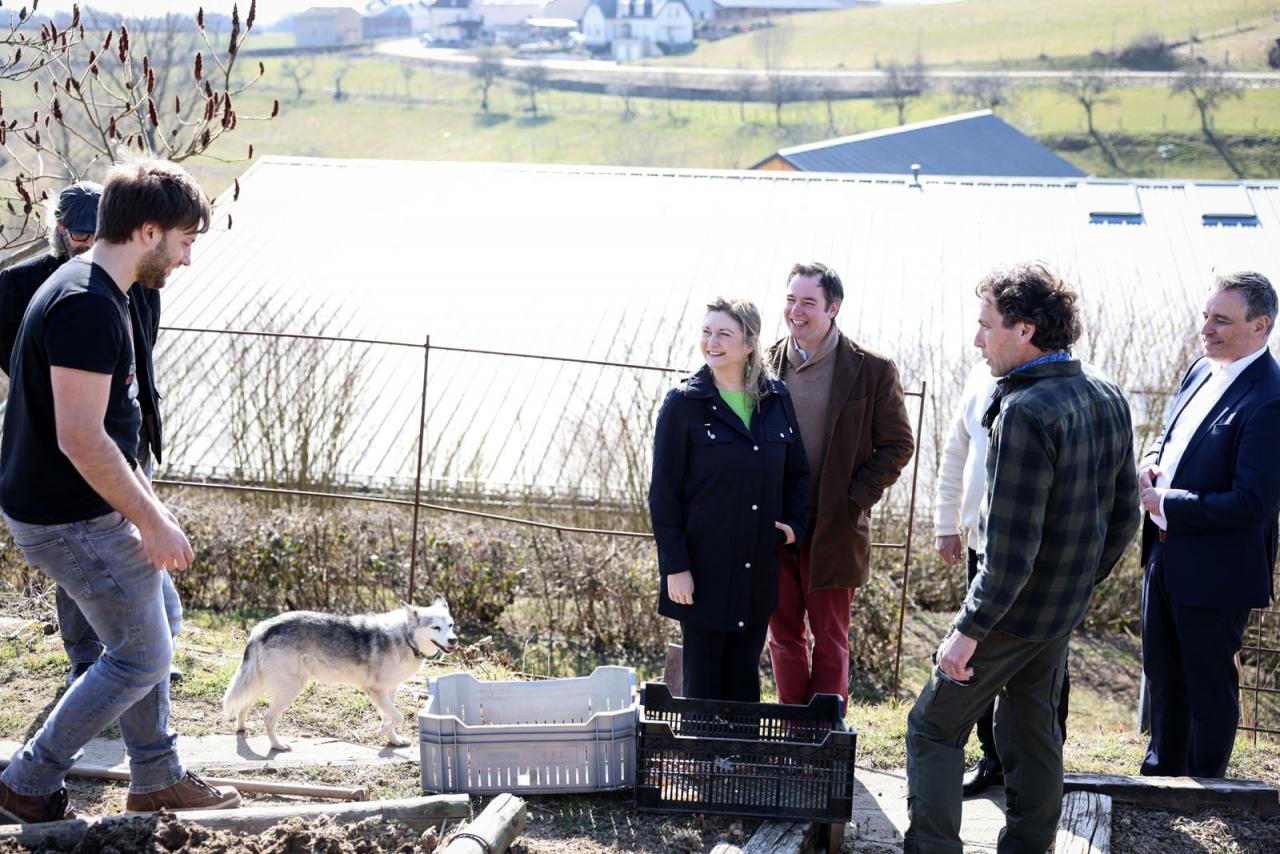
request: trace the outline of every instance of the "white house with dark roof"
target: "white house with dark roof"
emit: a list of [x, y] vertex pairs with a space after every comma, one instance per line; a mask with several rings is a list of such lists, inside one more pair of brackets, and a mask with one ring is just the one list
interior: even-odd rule
[[690, 44], [693, 40], [694, 18], [684, 0], [593, 0], [582, 18], [582, 29], [587, 45], [593, 48], [609, 47], [613, 58], [619, 61], [628, 61], [651, 56], [659, 56], [673, 48]]

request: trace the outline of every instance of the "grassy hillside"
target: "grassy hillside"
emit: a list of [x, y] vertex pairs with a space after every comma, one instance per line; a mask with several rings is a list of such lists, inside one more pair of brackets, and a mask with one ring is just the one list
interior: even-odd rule
[[[824, 102], [795, 103], [784, 107], [784, 128], [775, 127], [772, 105], [633, 98], [629, 118], [621, 97], [553, 91], [538, 94], [540, 114], [536, 120], [527, 112], [528, 98], [508, 84], [499, 84], [491, 94], [492, 114], [482, 115], [470, 79], [460, 74], [421, 71], [406, 80], [395, 62], [369, 58], [352, 62], [343, 80], [344, 101], [333, 100], [334, 74], [342, 62], [330, 59], [317, 64], [305, 82], [302, 99], [277, 85], [239, 103], [243, 114], [266, 111], [265, 98], [281, 97], [283, 110], [277, 120], [261, 125], [244, 124], [218, 153], [227, 157], [241, 156], [250, 141], [258, 153], [312, 156], [575, 163], [702, 168], [745, 168], [783, 146], [892, 126], [895, 116], [869, 99], [834, 102], [830, 119]], [[1054, 146], [1063, 156], [1096, 175], [1159, 175], [1160, 163], [1155, 148], [1168, 141], [1176, 147], [1166, 166], [1168, 177], [1228, 178], [1233, 176], [1219, 156], [1197, 136], [1198, 121], [1190, 104], [1160, 88], [1116, 89], [1116, 102], [1098, 107], [1095, 122], [1102, 133], [1126, 137], [1117, 172], [1084, 135], [1083, 111], [1058, 91], [1028, 87], [1003, 114], [1005, 119]], [[1258, 89], [1225, 106], [1215, 122], [1221, 134], [1250, 137], [1260, 151], [1280, 151], [1280, 89]], [[914, 122], [962, 110], [944, 93], [913, 102], [906, 118]], [[200, 162], [196, 167], [212, 189], [223, 189], [245, 164]], [[1280, 177], [1274, 159], [1249, 158], [1251, 176]]]
[[[632, 98], [630, 116], [620, 97], [574, 92], [545, 91], [538, 94], [539, 117], [528, 114], [528, 96], [509, 83], [498, 83], [491, 94], [492, 113], [483, 115], [472, 81], [463, 74], [416, 69], [407, 77], [398, 62], [374, 57], [323, 57], [308, 67], [299, 99], [278, 58], [267, 58], [268, 85], [237, 101], [242, 124], [214, 153], [233, 162], [202, 159], [187, 163], [212, 192], [220, 192], [248, 165], [241, 159], [252, 142], [256, 153], [331, 157], [542, 162], [702, 168], [746, 168], [782, 147], [894, 125], [895, 114], [866, 99], [833, 102], [830, 116], [823, 101], [788, 104], [783, 111], [784, 127], [776, 128], [770, 104]], [[1059, 91], [1025, 87], [1001, 116], [1094, 175], [1160, 175], [1159, 145], [1170, 142], [1176, 147], [1165, 165], [1167, 177], [1233, 178], [1219, 155], [1198, 135], [1198, 120], [1189, 102], [1161, 88], [1115, 89], [1115, 102], [1098, 106], [1095, 123], [1116, 149], [1118, 170], [1084, 133], [1083, 111]], [[1226, 135], [1251, 176], [1280, 178], [1280, 89], [1255, 89], [1225, 106], [1215, 121], [1219, 133]], [[943, 92], [911, 103], [907, 121], [930, 119], [966, 109]], [[282, 100], [278, 119], [261, 124], [248, 121], [250, 115], [268, 113], [273, 97]], [[335, 76], [342, 71], [344, 100], [334, 100]], [[13, 163], [0, 165], [0, 175], [12, 169]]]
[[[869, 68], [890, 60], [909, 61], [918, 53], [931, 66], [1022, 64], [1042, 57], [1065, 58], [1115, 50], [1141, 33], [1157, 29], [1168, 41], [1185, 41], [1194, 36], [1206, 40], [1201, 46], [1218, 60], [1222, 52], [1211, 47], [1212, 37], [1255, 26], [1275, 29], [1280, 8], [1273, 0], [1124, 0], [964, 0], [951, 4], [849, 9], [835, 12], [799, 14], [774, 20], [792, 36], [781, 65], [808, 68]], [[757, 67], [764, 64], [751, 36], [747, 35], [701, 44], [692, 55], [668, 58], [662, 61], [678, 64]], [[1231, 61], [1239, 66], [1265, 67], [1265, 47], [1253, 29], [1232, 41]]]

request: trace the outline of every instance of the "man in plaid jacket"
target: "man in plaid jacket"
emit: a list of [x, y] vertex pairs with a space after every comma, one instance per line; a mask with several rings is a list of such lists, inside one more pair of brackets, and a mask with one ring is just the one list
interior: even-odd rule
[[1136, 532], [1139, 520], [1138, 485], [1129, 408], [1117, 386], [1071, 357], [1069, 349], [1081, 332], [1074, 289], [1044, 266], [1032, 263], [992, 272], [977, 287], [982, 301], [976, 343], [999, 383], [983, 423], [990, 429], [986, 490], [979, 522], [979, 569], [950, 633], [936, 654], [936, 666], [907, 720], [908, 826], [905, 852], [959, 852], [964, 744], [981, 710], [999, 694], [995, 733], [1006, 776], [1007, 817], [998, 852], [1043, 852], [1052, 847], [1062, 799], [1062, 735], [1057, 713], [1070, 633], [1084, 618], [1095, 584], [1107, 576]]

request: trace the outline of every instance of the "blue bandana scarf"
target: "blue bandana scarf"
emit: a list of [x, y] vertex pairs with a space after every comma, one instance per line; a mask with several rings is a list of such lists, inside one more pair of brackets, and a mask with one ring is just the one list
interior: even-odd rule
[[1058, 351], [1057, 352], [1049, 353], [1017, 367], [1011, 370], [1007, 376], [1044, 364], [1069, 361], [1072, 357], [1067, 351]]

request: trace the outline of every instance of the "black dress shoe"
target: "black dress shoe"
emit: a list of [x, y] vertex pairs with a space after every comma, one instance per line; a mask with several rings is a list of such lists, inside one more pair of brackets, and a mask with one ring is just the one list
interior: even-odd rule
[[963, 798], [977, 797], [991, 787], [1004, 785], [1004, 776], [1002, 767], [998, 759], [994, 759], [984, 756], [975, 766], [966, 773], [963, 779]]

